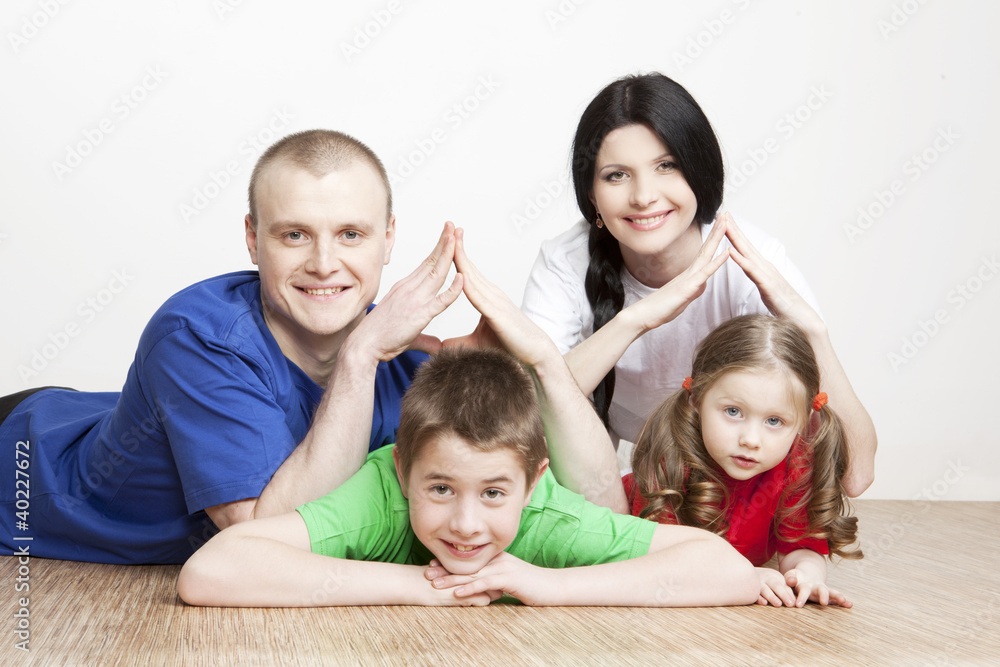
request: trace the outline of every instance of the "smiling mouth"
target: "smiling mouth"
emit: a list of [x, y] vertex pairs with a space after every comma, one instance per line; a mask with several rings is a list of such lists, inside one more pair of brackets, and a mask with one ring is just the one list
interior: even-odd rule
[[665, 220], [669, 213], [669, 212], [646, 217], [636, 216], [625, 217], [632, 224], [636, 226], [650, 226], [655, 225]]
[[339, 294], [346, 288], [342, 286], [340, 287], [322, 288], [318, 289], [310, 288], [298, 288], [309, 295], [318, 296], [323, 296]]
[[449, 542], [444, 542], [455, 552], [458, 554], [464, 554], [471, 555], [484, 547], [486, 545], [465, 545]]

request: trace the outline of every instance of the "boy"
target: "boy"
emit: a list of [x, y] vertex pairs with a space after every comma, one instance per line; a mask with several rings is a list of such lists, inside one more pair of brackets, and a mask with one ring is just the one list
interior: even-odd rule
[[484, 605], [507, 593], [531, 605], [596, 605], [675, 606], [746, 604], [756, 601], [759, 586], [752, 566], [723, 540], [703, 530], [654, 524], [597, 507], [556, 484], [548, 467], [544, 437], [608, 438], [552, 343], [494, 286], [486, 281], [465, 256], [460, 229], [454, 255], [466, 295], [484, 316], [476, 332], [460, 343], [502, 343], [526, 365], [530, 375], [504, 353], [483, 351], [444, 352], [423, 367], [405, 397], [397, 447], [373, 452], [360, 472], [334, 492], [287, 515], [238, 524], [210, 540], [183, 567], [177, 587], [182, 598], [190, 604], [234, 606], [415, 605]]

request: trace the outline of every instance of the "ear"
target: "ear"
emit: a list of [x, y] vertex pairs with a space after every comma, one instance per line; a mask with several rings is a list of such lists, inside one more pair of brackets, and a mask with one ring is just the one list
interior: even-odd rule
[[529, 504], [532, 494], [543, 474], [548, 467], [549, 463], [549, 459], [545, 458], [540, 463], [533, 481], [525, 493], [525, 497], [523, 507], [525, 507]]
[[398, 481], [404, 497], [408, 498], [408, 494], [406, 482], [401, 471], [398, 450], [394, 445], [393, 447], [392, 454]]
[[391, 215], [388, 221], [386, 229], [386, 238], [384, 260], [384, 265], [388, 265], [390, 261], [391, 252], [394, 246], [396, 235], [396, 223], [395, 216]]
[[254, 265], [258, 265], [257, 242], [257, 233], [251, 215], [248, 213], [245, 217], [245, 235], [247, 247], [250, 255], [251, 260]]

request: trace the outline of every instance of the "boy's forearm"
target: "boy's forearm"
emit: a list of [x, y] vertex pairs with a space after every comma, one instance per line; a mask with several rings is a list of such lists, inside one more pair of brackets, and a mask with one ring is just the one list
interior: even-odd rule
[[551, 603], [556, 605], [683, 607], [744, 605], [756, 602], [759, 594], [759, 581], [752, 565], [725, 541], [706, 532], [704, 537], [686, 540], [639, 558], [594, 566], [553, 571], [553, 576], [560, 578], [559, 593], [561, 598]]
[[182, 599], [191, 605], [233, 607], [305, 607], [359, 605], [414, 605], [447, 604], [446, 593], [433, 590], [423, 576], [423, 567], [330, 558], [291, 546], [270, 538], [238, 535], [215, 545], [215, 537], [185, 564], [178, 581], [178, 591]]

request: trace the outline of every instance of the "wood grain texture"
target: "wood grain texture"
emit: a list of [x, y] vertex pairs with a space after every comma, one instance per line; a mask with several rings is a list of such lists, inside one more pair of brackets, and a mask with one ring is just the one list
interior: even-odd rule
[[19, 608], [15, 582], [23, 573], [16, 557], [0, 557], [0, 585], [4, 589], [3, 619], [0, 623], [0, 665], [271, 665], [276, 664], [423, 665], [480, 664], [503, 665], [981, 665], [1000, 664], [1000, 575], [994, 563], [1000, 548], [1000, 503], [959, 502], [856, 501], [866, 559], [832, 566], [829, 580], [856, 604], [849, 610], [808, 605], [805, 609], [758, 607], [699, 609], [579, 608], [532, 608], [514, 604], [495, 604], [488, 608], [361, 607], [320, 609], [222, 609], [187, 607], [176, 595], [177, 566], [117, 566], [36, 559], [29, 561], [30, 653], [16, 649], [14, 612]]

